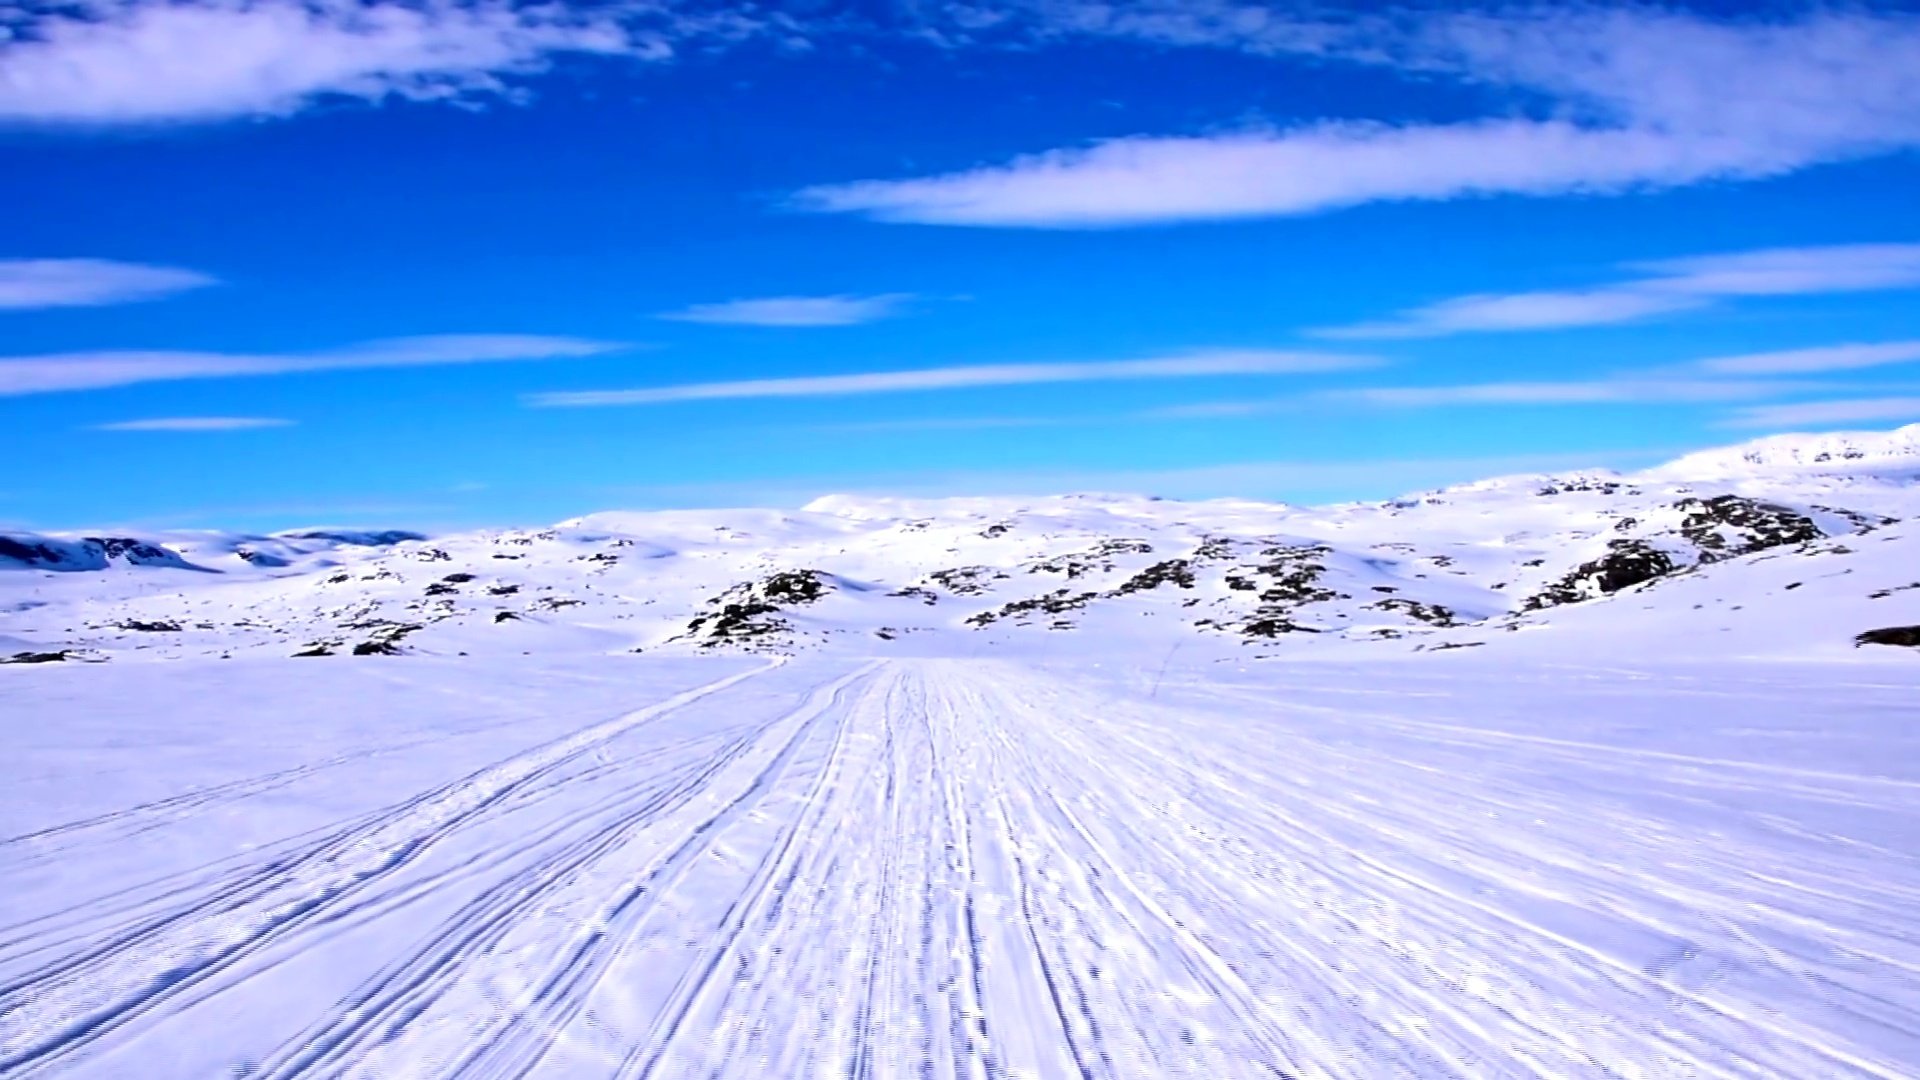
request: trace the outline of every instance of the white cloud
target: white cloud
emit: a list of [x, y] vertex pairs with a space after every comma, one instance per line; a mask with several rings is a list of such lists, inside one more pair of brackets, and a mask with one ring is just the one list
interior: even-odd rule
[[903, 306], [915, 298], [910, 294], [884, 294], [871, 296], [840, 295], [813, 297], [793, 296], [735, 300], [721, 303], [697, 304], [680, 311], [663, 313], [657, 318], [698, 323], [779, 327], [814, 327], [855, 325], [880, 320], [898, 314]]
[[808, 376], [709, 383], [622, 390], [542, 393], [528, 397], [529, 404], [545, 407], [632, 405], [705, 400], [873, 394], [1034, 384], [1247, 375], [1273, 375], [1341, 371], [1374, 366], [1380, 362], [1370, 357], [1322, 353], [1252, 350], [1221, 350], [1150, 359], [1079, 363], [1029, 363], [985, 365], [824, 376]]
[[539, 71], [563, 54], [620, 55], [645, 60], [666, 60], [681, 40], [738, 38], [758, 31], [760, 24], [744, 12], [682, 17], [668, 4], [576, 5], [495, 0], [99, 0], [70, 8], [13, 9], [15, 25], [0, 31], [0, 120], [87, 125], [213, 120], [290, 114], [328, 95], [359, 99], [466, 100], [517, 95], [512, 79]]
[[1920, 419], [1920, 397], [1879, 397], [1873, 398], [1818, 401], [1758, 406], [1741, 409], [1722, 423], [1724, 427], [1751, 428], [1785, 428], [1880, 421], [1899, 421]]
[[93, 430], [123, 432], [221, 432], [294, 426], [295, 421], [277, 418], [249, 417], [165, 417], [107, 423], [94, 426]]
[[1552, 102], [1553, 115], [1444, 124], [1324, 122], [1198, 137], [1136, 137], [1018, 157], [1008, 162], [927, 177], [821, 185], [798, 192], [793, 205], [804, 210], [858, 213], [886, 221], [957, 225], [1090, 228], [1172, 221], [1305, 214], [1375, 201], [1448, 199], [1487, 195], [1609, 194], [1682, 185], [1713, 179], [1750, 179], [1920, 145], [1920, 18], [1859, 12], [1821, 12], [1788, 22], [1713, 22], [1701, 16], [1654, 10], [1543, 9], [1527, 14], [1431, 14], [1398, 22], [1365, 19], [1339, 27], [1277, 17], [1250, 6], [1203, 4], [1204, 19], [1167, 4], [1128, 5], [1115, 14], [1093, 5], [1030, 4], [1045, 35], [1119, 35], [1170, 44], [1333, 56], [1491, 85]]
[[1920, 244], [1865, 244], [1773, 249], [1635, 264], [1629, 267], [1649, 276], [1615, 285], [1579, 291], [1550, 291], [1462, 296], [1405, 311], [1386, 320], [1313, 331], [1317, 336], [1340, 339], [1433, 337], [1466, 332], [1500, 332], [1612, 324], [1707, 306], [1728, 297], [1830, 293], [1920, 286]]
[[1641, 375], [1565, 381], [1520, 381], [1422, 387], [1376, 387], [1328, 392], [1324, 397], [1386, 407], [1432, 407], [1473, 405], [1631, 404], [1715, 402], [1776, 397], [1812, 389], [1824, 389], [1824, 385], [1775, 381], [1681, 378]]
[[620, 344], [571, 338], [527, 335], [441, 335], [377, 341], [330, 351], [289, 354], [241, 354], [169, 351], [107, 351], [0, 358], [0, 396], [105, 388], [158, 381], [259, 376], [305, 372], [567, 358], [596, 355], [628, 347]]
[[0, 309], [34, 309], [77, 306], [95, 306], [154, 299], [215, 284], [216, 279], [198, 272], [184, 269], [93, 259], [0, 259]]
[[1479, 294], [1462, 296], [1406, 311], [1388, 320], [1312, 330], [1314, 336], [1332, 339], [1375, 339], [1433, 337], [1458, 333], [1517, 331], [1612, 324], [1704, 306], [1707, 300], [1696, 296], [1668, 294], [1629, 287], [1572, 292], [1540, 292], [1509, 294]]
[[1877, 344], [1851, 344], [1713, 358], [1697, 362], [1696, 366], [1705, 371], [1724, 374], [1761, 376], [1845, 371], [1920, 361], [1920, 341], [1897, 341]]

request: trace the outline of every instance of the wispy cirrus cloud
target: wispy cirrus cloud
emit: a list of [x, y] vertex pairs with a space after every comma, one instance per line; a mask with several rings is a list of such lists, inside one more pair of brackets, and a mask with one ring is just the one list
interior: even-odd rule
[[0, 396], [97, 389], [161, 381], [265, 376], [296, 373], [573, 358], [599, 355], [631, 347], [620, 343], [533, 335], [439, 335], [376, 341], [333, 350], [306, 353], [260, 354], [172, 351], [103, 351], [0, 358]]
[[1858, 343], [1708, 358], [1685, 363], [1584, 379], [1510, 381], [1424, 386], [1385, 386], [1333, 389], [1306, 396], [1265, 402], [1228, 402], [1177, 407], [1161, 413], [1230, 416], [1300, 407], [1319, 402], [1410, 409], [1471, 406], [1652, 405], [1777, 402], [1740, 408], [1722, 426], [1757, 427], [1895, 419], [1909, 415], [1912, 398], [1902, 396], [1858, 397], [1837, 401], [1779, 401], [1819, 394], [1859, 393], [1868, 388], [1836, 378], [1857, 371], [1920, 361], [1920, 340], [1878, 343]]
[[784, 296], [692, 305], [682, 310], [658, 314], [656, 318], [695, 323], [776, 327], [827, 327], [857, 325], [897, 316], [915, 297], [907, 292], [875, 295]]
[[618, 56], [645, 62], [667, 61], [682, 44], [732, 41], [786, 29], [792, 19], [748, 6], [695, 8], [667, 2], [584, 4], [465, 0], [100, 0], [83, 5], [14, 7], [0, 12], [0, 121], [66, 125], [116, 125], [289, 115], [326, 98], [467, 102], [524, 97], [524, 81], [566, 56]]
[[1309, 214], [1376, 201], [1438, 200], [1495, 195], [1608, 194], [1782, 175], [1819, 163], [1871, 156], [1920, 145], [1920, 17], [1854, 10], [1816, 11], [1793, 18], [1724, 20], [1662, 9], [1578, 7], [1387, 15], [1334, 22], [1286, 16], [1253, 4], [1155, 2], [1126, 4], [1034, 3], [1013, 5], [1011, 25], [1039, 38], [1098, 36], [1349, 61], [1510, 91], [1517, 101], [1548, 102], [1540, 116], [1441, 123], [1333, 118], [1204, 135], [1146, 135], [1048, 151], [939, 175], [817, 185], [795, 194], [796, 209], [864, 215], [882, 221], [975, 226], [1098, 228], [1181, 221]]
[[1416, 408], [1474, 405], [1532, 405], [1702, 403], [1763, 399], [1828, 388], [1827, 384], [1758, 380], [1728, 380], [1637, 374], [1581, 380], [1512, 381], [1454, 385], [1362, 388], [1326, 392], [1323, 398], [1385, 407]]
[[1797, 427], [1870, 422], [1920, 420], [1920, 396], [1891, 396], [1761, 405], [1738, 410], [1720, 423], [1721, 427], [1789, 429]]
[[1617, 284], [1578, 291], [1545, 291], [1461, 296], [1405, 311], [1385, 320], [1311, 331], [1316, 336], [1335, 339], [1375, 339], [1432, 337], [1475, 332], [1507, 332], [1614, 324], [1703, 307], [1734, 297], [1798, 295], [1920, 287], [1920, 244], [1861, 244], [1774, 249], [1629, 264], [1643, 276]]
[[91, 430], [115, 432], [151, 432], [208, 433], [263, 429], [293, 426], [295, 421], [281, 418], [204, 416], [200, 417], [166, 417], [114, 422], [94, 425]]
[[1920, 341], [1897, 341], [1871, 344], [1848, 344], [1712, 358], [1698, 362], [1696, 366], [1704, 371], [1734, 375], [1762, 376], [1850, 371], [1903, 363], [1920, 362]]
[[209, 275], [186, 269], [97, 259], [73, 258], [65, 259], [0, 259], [0, 309], [23, 310], [63, 307], [97, 306], [156, 299], [216, 284], [218, 280]]
[[1157, 358], [1098, 362], [1001, 364], [702, 383], [618, 390], [539, 393], [526, 398], [535, 407], [581, 407], [654, 404], [708, 400], [861, 395], [1039, 384], [1259, 375], [1263, 376], [1348, 371], [1379, 365], [1378, 358], [1344, 354], [1259, 350], [1214, 350]]

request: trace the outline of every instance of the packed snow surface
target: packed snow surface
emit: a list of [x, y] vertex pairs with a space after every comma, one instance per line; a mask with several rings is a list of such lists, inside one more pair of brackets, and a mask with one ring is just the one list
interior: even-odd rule
[[1503, 478], [1377, 504], [1303, 507], [1104, 496], [929, 501], [831, 497], [804, 510], [602, 514], [543, 530], [6, 535], [0, 557], [0, 1077], [1066, 1077], [1910, 1077], [1920, 1059], [1920, 505], [1907, 431], [1712, 451], [1648, 473]]

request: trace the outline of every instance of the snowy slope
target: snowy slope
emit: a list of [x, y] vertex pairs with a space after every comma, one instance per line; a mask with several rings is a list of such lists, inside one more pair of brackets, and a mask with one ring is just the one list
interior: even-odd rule
[[1920, 625], [1920, 486], [1902, 464], [1895, 436], [1769, 440], [1639, 473], [1504, 477], [1388, 501], [1313, 507], [1102, 496], [918, 500], [831, 496], [802, 509], [599, 514], [532, 531], [6, 536], [0, 576], [0, 1078], [884, 1079], [1426, 1078], [1911, 1077], [1920, 1044], [1920, 648], [1854, 645], [1863, 630]]
[[281, 657], [5, 671], [9, 708], [45, 720], [13, 731], [0, 782], [0, 1076], [193, 1080], [209, 1077], [888, 1078], [1902, 1077], [1920, 1057], [1920, 742], [1920, 668], [1779, 663], [1500, 663], [1478, 651], [1371, 661], [1225, 667], [1147, 653], [1053, 661], [805, 657], [773, 667], [732, 654], [321, 664]]
[[[542, 530], [488, 530], [447, 536], [307, 530], [264, 536], [193, 533], [138, 538], [0, 536], [0, 634], [42, 658], [94, 659], [226, 655], [492, 655], [706, 649], [782, 652], [823, 648], [883, 655], [973, 655], [983, 650], [1082, 650], [1090, 640], [1187, 646], [1224, 656], [1366, 646], [1389, 652], [1464, 643], [1506, 649], [1503, 631], [1546, 626], [1603, 630], [1617, 612], [1640, 642], [1790, 656], [1850, 649], [1855, 635], [1880, 626], [1917, 624], [1914, 535], [1904, 522], [1920, 510], [1920, 425], [1878, 435], [1783, 436], [1692, 456], [1643, 473], [1504, 477], [1378, 503], [1301, 507], [1231, 500], [1180, 502], [1129, 496], [905, 500], [831, 495], [801, 509], [598, 513]], [[1683, 592], [1687, 601], [1671, 613], [1734, 607], [1756, 632], [1706, 638], [1637, 626], [1635, 614]], [[1816, 572], [1844, 550], [1845, 574]], [[1812, 590], [1786, 604], [1785, 586]]]

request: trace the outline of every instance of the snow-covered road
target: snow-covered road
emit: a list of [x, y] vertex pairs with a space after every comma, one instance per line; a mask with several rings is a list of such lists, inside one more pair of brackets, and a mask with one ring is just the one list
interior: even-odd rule
[[[1459, 662], [1270, 665], [1254, 670], [964, 660], [607, 661], [559, 670], [360, 665], [314, 676], [298, 662], [157, 665], [20, 673], [7, 695], [46, 721], [7, 764], [0, 843], [0, 1075], [112, 1077], [867, 1077], [1912, 1076], [1920, 1055], [1920, 675], [1887, 665], [1738, 665], [1651, 671], [1499, 666]], [[160, 699], [231, 721], [189, 724], [145, 710]]]

